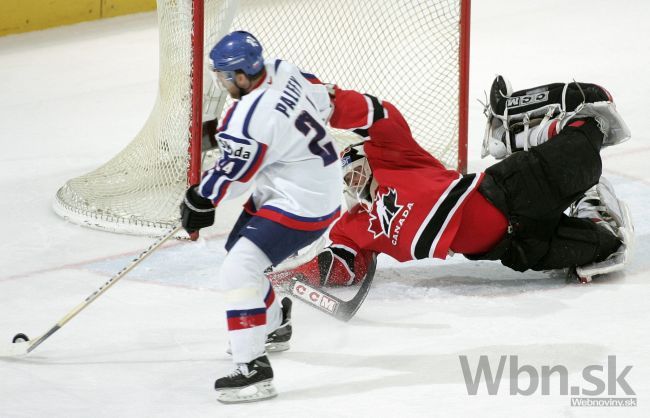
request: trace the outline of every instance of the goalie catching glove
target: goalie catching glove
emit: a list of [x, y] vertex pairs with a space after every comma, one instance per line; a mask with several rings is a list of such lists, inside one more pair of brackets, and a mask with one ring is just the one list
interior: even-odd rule
[[184, 229], [190, 234], [191, 234], [203, 228], [213, 225], [215, 216], [215, 209], [211, 200], [199, 195], [196, 186], [192, 186], [187, 190], [184, 198], [180, 206], [181, 218], [181, 222]]
[[347, 286], [359, 283], [365, 278], [368, 270], [368, 264], [372, 256], [372, 252], [363, 252], [358, 254], [346, 248], [333, 246], [324, 249], [315, 257], [309, 261], [291, 270], [267, 273], [267, 277], [275, 284], [279, 284], [294, 277], [299, 276], [300, 280], [316, 288], [328, 286]]

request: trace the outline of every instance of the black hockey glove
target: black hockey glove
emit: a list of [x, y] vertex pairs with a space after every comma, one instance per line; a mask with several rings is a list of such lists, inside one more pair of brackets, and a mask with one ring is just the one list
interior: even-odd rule
[[199, 195], [196, 189], [196, 186], [192, 186], [187, 191], [183, 201], [180, 206], [182, 227], [190, 234], [206, 227], [213, 225], [215, 216], [215, 208], [211, 200], [203, 197]]

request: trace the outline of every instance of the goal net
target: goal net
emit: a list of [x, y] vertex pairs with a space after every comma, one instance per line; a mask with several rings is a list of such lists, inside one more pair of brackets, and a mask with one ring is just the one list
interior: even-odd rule
[[[200, 134], [195, 128], [203, 120], [221, 115], [231, 101], [212, 81], [203, 62], [212, 47], [220, 37], [233, 30], [247, 30], [261, 41], [266, 58], [282, 58], [327, 82], [368, 93], [395, 104], [405, 116], [417, 141], [448, 167], [464, 170], [466, 162], [467, 92], [469, 45], [469, 0], [158, 0], [158, 11], [160, 55], [158, 96], [152, 112], [141, 130], [124, 150], [96, 170], [68, 181], [57, 192], [53, 208], [58, 214], [75, 223], [115, 232], [151, 235], [158, 235], [178, 223], [180, 201], [189, 183], [195, 182], [200, 171], [200, 148], [195, 145]], [[341, 147], [353, 138], [342, 132], [333, 132]], [[193, 35], [202, 39], [193, 43]]]

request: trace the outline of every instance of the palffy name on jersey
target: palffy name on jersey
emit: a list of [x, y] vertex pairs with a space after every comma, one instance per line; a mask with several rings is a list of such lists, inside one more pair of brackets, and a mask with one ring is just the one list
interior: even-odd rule
[[280, 98], [278, 103], [275, 104], [275, 109], [289, 118], [288, 109], [293, 110], [299, 99], [302, 92], [302, 87], [298, 81], [294, 76], [290, 76]]

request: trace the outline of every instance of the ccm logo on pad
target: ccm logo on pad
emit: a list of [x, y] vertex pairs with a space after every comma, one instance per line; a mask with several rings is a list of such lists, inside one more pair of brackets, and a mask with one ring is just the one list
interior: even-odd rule
[[528, 105], [536, 103], [544, 102], [548, 101], [549, 92], [547, 91], [516, 97], [512, 97], [507, 99], [507, 108], [514, 108]]

